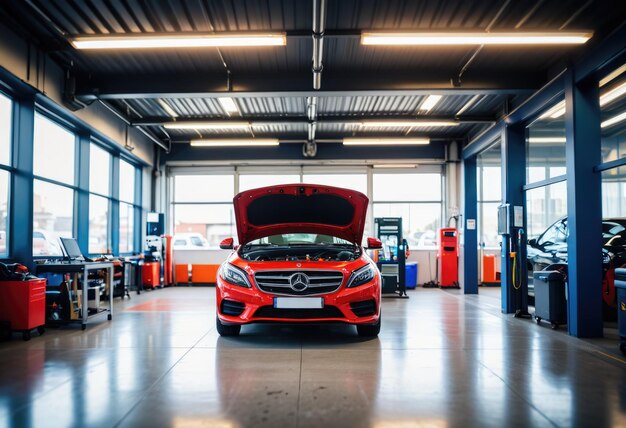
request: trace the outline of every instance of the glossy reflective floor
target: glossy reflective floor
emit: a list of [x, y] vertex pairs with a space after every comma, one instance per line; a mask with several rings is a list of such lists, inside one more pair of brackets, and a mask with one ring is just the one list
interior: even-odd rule
[[526, 320], [518, 320], [498, 314], [498, 290], [481, 290], [482, 295], [465, 297], [455, 292], [421, 289], [411, 292], [408, 300], [384, 298], [382, 335], [376, 340], [361, 340], [351, 326], [287, 327], [265, 325], [244, 327], [240, 338], [219, 338], [214, 327], [214, 288], [174, 288], [132, 295], [132, 300], [118, 301], [113, 322], [97, 321], [83, 333], [78, 326], [50, 330], [44, 335], [23, 343], [16, 334], [11, 342], [0, 343], [0, 426], [30, 427], [101, 426], [146, 427], [372, 427], [387, 428], [477, 426], [626, 426], [626, 362], [607, 340], [582, 341]]

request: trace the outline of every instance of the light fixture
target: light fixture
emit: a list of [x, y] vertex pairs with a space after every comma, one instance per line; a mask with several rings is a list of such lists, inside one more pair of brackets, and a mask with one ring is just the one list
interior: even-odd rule
[[273, 46], [286, 46], [286, 34], [278, 33], [218, 33], [201, 35], [193, 34], [178, 34], [166, 35], [162, 34], [148, 35], [143, 34], [139, 35], [86, 36], [73, 38], [70, 43], [77, 49], [147, 49], [180, 48], [227, 47], [250, 47]]
[[277, 146], [279, 145], [279, 140], [275, 138], [258, 138], [254, 139], [196, 139], [190, 141], [191, 146], [198, 147], [244, 147]]
[[233, 99], [234, 98], [228, 97], [218, 97], [217, 99], [220, 104], [227, 114], [229, 115], [232, 113], [239, 113], [239, 110], [236, 104]]
[[564, 115], [566, 111], [565, 102], [564, 100], [555, 105], [540, 116], [539, 119], [545, 119], [549, 118], [553, 119], [557, 119]]
[[383, 146], [392, 145], [428, 145], [430, 142], [429, 138], [378, 138], [356, 137], [347, 137], [343, 139], [343, 145], [379, 145]]
[[162, 99], [158, 99], [157, 101], [158, 103], [165, 111], [170, 117], [174, 118], [178, 117], [178, 115], [166, 101]]
[[605, 86], [613, 80], [618, 77], [625, 72], [626, 72], [626, 64], [624, 64], [607, 75], [607, 76], [600, 80], [599, 85], [601, 87]]
[[188, 121], [190, 122], [168, 122], [163, 125], [166, 129], [183, 130], [211, 130], [226, 129], [224, 130], [233, 129], [244, 129], [250, 126], [249, 122], [242, 121], [222, 121], [194, 122]]
[[449, 127], [458, 126], [460, 123], [453, 121], [448, 121], [444, 120], [438, 121], [405, 120], [404, 120], [374, 120], [370, 121], [365, 121], [361, 123], [362, 127], [370, 128], [383, 127]]
[[426, 32], [422, 33], [416, 32], [407, 33], [377, 32], [362, 32], [361, 37], [361, 44], [366, 45], [552, 45], [575, 44], [584, 44], [592, 37], [592, 33], [588, 32], [503, 32], [487, 33], [465, 32], [440, 33]]
[[529, 143], [542, 144], [549, 144], [566, 143], [566, 137], [529, 137], [528, 140]]
[[420, 111], [429, 111], [441, 100], [442, 96], [440, 95], [429, 95], [422, 103], [419, 108]]
[[401, 168], [406, 169], [415, 168], [419, 165], [415, 164], [377, 164], [372, 166], [377, 169], [390, 169]]
[[626, 112], [617, 115], [602, 122], [601, 124], [601, 128], [604, 128], [612, 126], [622, 122], [626, 120]]
[[462, 114], [472, 106], [480, 99], [482, 95], [475, 95], [463, 105], [457, 112], [455, 116], [459, 116]]
[[610, 90], [606, 92], [600, 96], [600, 106], [603, 106], [625, 95], [626, 93], [626, 82], [623, 83]]

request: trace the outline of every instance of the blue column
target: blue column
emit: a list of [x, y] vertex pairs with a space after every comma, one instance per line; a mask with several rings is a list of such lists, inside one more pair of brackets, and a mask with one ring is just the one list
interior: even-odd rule
[[566, 120], [566, 140], [567, 194], [569, 236], [568, 241], [568, 329], [570, 335], [580, 337], [603, 337], [602, 305], [602, 225], [601, 174], [594, 171], [594, 167], [601, 163], [599, 90], [597, 81], [575, 83], [574, 74], [569, 71], [565, 80]]
[[113, 156], [112, 161], [111, 179], [112, 183], [111, 193], [112, 197], [111, 206], [111, 245], [112, 251], [114, 255], [119, 255], [119, 244], [120, 222], [119, 216], [120, 210], [118, 198], [119, 198], [119, 178], [120, 160], [119, 156]]
[[[511, 230], [511, 234], [503, 237], [501, 267], [501, 300], [503, 313], [514, 313], [518, 311], [524, 314], [528, 312], [528, 296], [526, 254], [526, 234]], [[501, 146], [502, 152], [502, 200], [511, 205], [511, 209], [515, 206], [521, 206], [526, 213], [525, 194], [523, 188], [526, 181], [526, 161], [525, 128], [522, 123], [506, 126]], [[521, 263], [522, 272], [519, 285], [515, 288], [512, 279], [512, 262], [511, 253], [513, 245], [516, 249], [519, 264]], [[527, 228], [525, 214], [523, 230]]]
[[140, 252], [143, 248], [142, 242], [143, 232], [142, 225], [144, 224], [143, 219], [143, 209], [142, 184], [143, 176], [141, 167], [137, 167], [135, 170], [135, 179], [134, 200], [137, 205], [134, 209], [135, 214], [134, 217], [133, 242], [133, 248], [134, 252]]
[[[464, 294], [478, 294], [478, 252], [477, 248], [478, 244], [477, 235], [477, 178], [476, 157], [474, 156], [463, 160], [464, 184], [464, 202], [463, 225], [464, 237], [463, 258], [464, 280], [463, 286]], [[469, 223], [472, 227], [468, 228]]]
[[90, 134], [82, 132], [77, 135], [78, 142], [77, 147], [78, 158], [77, 167], [77, 182], [78, 188], [76, 210], [75, 216], [76, 220], [76, 238], [83, 254], [88, 254], [89, 234], [89, 200], [90, 158]]
[[34, 115], [35, 109], [33, 96], [20, 99], [15, 99], [13, 121], [13, 165], [15, 169], [12, 175], [12, 190], [10, 194], [10, 221], [9, 230], [10, 234], [9, 253], [12, 259], [28, 266], [32, 271], [34, 267], [32, 242], [33, 238], [33, 155], [34, 133]]

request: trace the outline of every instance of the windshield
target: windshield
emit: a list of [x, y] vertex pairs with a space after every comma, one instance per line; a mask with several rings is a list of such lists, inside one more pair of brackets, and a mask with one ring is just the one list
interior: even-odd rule
[[248, 245], [286, 245], [284, 246], [295, 245], [352, 245], [349, 241], [339, 238], [323, 234], [301, 233], [291, 233], [287, 234], [272, 235], [251, 241]]
[[626, 221], [622, 222], [610, 221], [603, 221], [603, 228], [602, 233], [604, 242], [607, 243], [615, 238], [619, 239], [624, 238], [624, 232], [626, 229]]

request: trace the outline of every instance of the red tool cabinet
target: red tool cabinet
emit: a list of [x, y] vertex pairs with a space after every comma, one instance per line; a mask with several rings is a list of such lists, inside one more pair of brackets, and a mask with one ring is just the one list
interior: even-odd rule
[[44, 332], [45, 321], [46, 279], [35, 279], [24, 281], [0, 281], [0, 320], [9, 324], [9, 328], [13, 331], [22, 331], [24, 340], [29, 340], [30, 336], [31, 330], [37, 328], [40, 334]]
[[456, 228], [442, 228], [439, 230], [438, 241], [438, 271], [439, 284], [442, 288], [446, 287], [457, 288], [459, 287], [458, 276], [458, 232]]
[[145, 262], [142, 268], [143, 286], [153, 289], [161, 285], [160, 268], [160, 262]]

